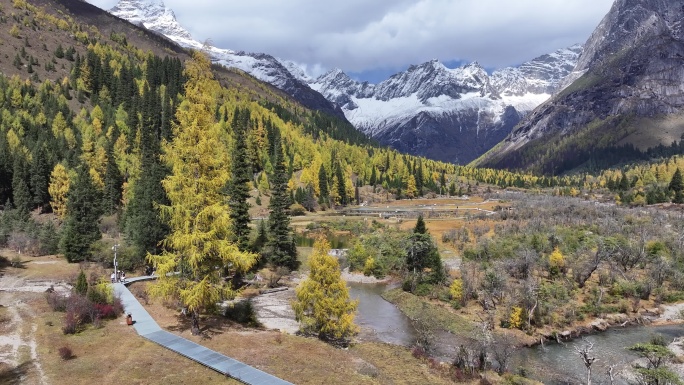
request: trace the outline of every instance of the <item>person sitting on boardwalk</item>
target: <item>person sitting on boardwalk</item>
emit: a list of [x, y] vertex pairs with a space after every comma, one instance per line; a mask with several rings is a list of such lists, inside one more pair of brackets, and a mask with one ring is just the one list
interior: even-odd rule
[[125, 271], [124, 273], [122, 270], [121, 275], [120, 281], [123, 283], [125, 283], [126, 278], [125, 275]]

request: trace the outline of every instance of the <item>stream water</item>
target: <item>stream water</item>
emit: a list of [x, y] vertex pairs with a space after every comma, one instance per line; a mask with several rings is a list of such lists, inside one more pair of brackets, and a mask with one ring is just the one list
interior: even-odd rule
[[402, 313], [397, 307], [382, 298], [381, 294], [388, 289], [388, 284], [374, 284], [348, 283], [349, 291], [352, 298], [359, 301], [357, 316], [355, 321], [362, 329], [362, 333], [370, 333], [372, 337], [383, 342], [405, 346], [411, 346], [415, 340], [416, 332], [409, 318]]
[[[559, 344], [555, 343], [517, 351], [513, 360], [513, 368], [524, 367], [530, 371], [534, 377], [548, 384], [577, 384], [585, 382], [586, 374], [586, 369], [574, 347], [580, 348], [588, 343], [594, 343], [593, 355], [598, 358], [592, 367], [592, 378], [595, 384], [609, 384], [609, 379], [606, 372], [609, 365], [618, 365], [618, 372], [629, 366], [638, 356], [626, 349], [637, 343], [649, 342], [654, 335], [662, 335], [667, 342], [671, 342], [675, 338], [684, 336], [684, 326], [680, 325], [665, 326], [612, 328], [605, 332], [593, 334], [565, 343]], [[627, 384], [623, 380], [616, 383], [621, 384]]]
[[[656, 334], [662, 335], [666, 341], [672, 341], [674, 338], [684, 336], [684, 325], [641, 327], [629, 327], [609, 330], [605, 332], [594, 334], [562, 344], [553, 343], [531, 348], [525, 348], [517, 350], [511, 360], [510, 370], [516, 372], [520, 368], [524, 368], [529, 377], [539, 380], [547, 384], [582, 384], [586, 378], [586, 369], [575, 349], [588, 342], [594, 342], [594, 355], [599, 358], [594, 365], [592, 378], [595, 384], [609, 384], [606, 372], [607, 365], [618, 364], [622, 370], [630, 365], [637, 357], [625, 348], [640, 342], [648, 342]], [[361, 326], [363, 332], [371, 337], [384, 342], [406, 346], [411, 346], [414, 342], [417, 333], [410, 320], [396, 307], [382, 298], [380, 294], [391, 288], [386, 284], [371, 284], [349, 283], [350, 296], [359, 300], [356, 323]], [[453, 359], [456, 348], [467, 339], [444, 332], [436, 336], [435, 346], [437, 358], [447, 362]], [[626, 384], [618, 381], [617, 384]]]

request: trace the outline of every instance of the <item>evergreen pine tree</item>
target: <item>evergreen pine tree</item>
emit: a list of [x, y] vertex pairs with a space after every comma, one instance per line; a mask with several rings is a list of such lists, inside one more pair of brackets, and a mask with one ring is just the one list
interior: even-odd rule
[[408, 275], [409, 291], [413, 292], [419, 283], [437, 284], [442, 283], [446, 277], [446, 273], [439, 254], [437, 247], [428, 232], [422, 216], [419, 216], [413, 231], [408, 240], [408, 250], [406, 262], [406, 266]]
[[167, 169], [161, 164], [160, 157], [161, 149], [159, 120], [155, 116], [153, 109], [154, 103], [152, 94], [147, 87], [142, 100], [136, 98], [132, 103], [134, 108], [141, 108], [140, 121], [137, 112], [129, 113], [129, 126], [138, 130], [140, 139], [140, 176], [133, 184], [133, 194], [128, 204], [124, 215], [125, 233], [126, 238], [133, 247], [137, 258], [142, 259], [147, 253], [156, 254], [161, 251], [160, 243], [168, 234], [169, 228], [166, 222], [161, 219], [157, 205], [168, 204], [168, 199], [162, 185], [162, 181], [167, 174]]
[[289, 226], [290, 222], [288, 211], [290, 204], [290, 198], [288, 192], [288, 177], [284, 162], [284, 157], [279, 140], [275, 145], [276, 151], [275, 158], [275, 167], [274, 174], [271, 180], [272, 193], [269, 208], [271, 212], [269, 216], [269, 227], [268, 258], [270, 262], [277, 266], [284, 266], [293, 270], [298, 268], [297, 251], [292, 246], [292, 232]]
[[440, 174], [440, 182], [439, 180], [440, 186], [440, 193], [443, 194], [445, 193], [447, 188], [446, 183], [445, 171], [443, 169]]
[[50, 198], [48, 191], [50, 172], [51, 174], [51, 168], [48, 162], [46, 150], [42, 142], [36, 145], [33, 150], [30, 177], [30, 181], [31, 191], [33, 195], [33, 205], [40, 207], [42, 212], [42, 207], [49, 204]]
[[248, 109], [241, 111], [236, 107], [234, 114], [232, 125], [234, 134], [234, 139], [232, 152], [231, 177], [228, 188], [230, 213], [232, 232], [234, 240], [241, 251], [245, 251], [249, 248], [250, 238], [250, 230], [249, 225], [250, 221], [249, 212], [250, 205], [247, 200], [250, 196], [249, 191], [249, 184], [251, 180], [251, 172], [247, 157], [246, 136], [247, 125], [250, 119], [250, 113]]
[[325, 168], [323, 164], [321, 164], [318, 175], [319, 183], [320, 199], [321, 203], [327, 201], [328, 197], [329, 197], [328, 182], [327, 174]]
[[168, 233], [169, 229], [168, 225], [161, 219], [156, 204], [167, 204], [167, 198], [161, 186], [161, 181], [166, 173], [165, 168], [154, 159], [143, 158], [140, 177], [135, 183], [133, 189], [133, 195], [127, 206], [125, 216], [125, 237], [134, 248], [137, 257], [141, 258], [148, 253], [156, 254], [161, 250], [160, 243]]
[[40, 249], [41, 255], [50, 255], [58, 253], [59, 249], [59, 234], [56, 227], [53, 223], [49, 221], [43, 225], [39, 234]]
[[86, 260], [91, 256], [90, 246], [102, 237], [98, 227], [99, 218], [102, 212], [100, 206], [101, 198], [90, 176], [86, 165], [80, 165], [76, 178], [70, 187], [67, 196], [66, 216], [61, 235], [60, 249], [69, 262], [76, 262]]
[[84, 271], [82, 270], [81, 269], [74, 287], [75, 292], [81, 295], [86, 295], [88, 289], [88, 285], [86, 276]]
[[630, 186], [630, 183], [625, 173], [623, 173], [622, 177], [619, 183], [619, 190], [624, 191], [625, 191], [629, 190]]
[[423, 194], [424, 183], [423, 182], [423, 171], [422, 162], [419, 158], [416, 163], [416, 170], [414, 174], [416, 186], [416, 192], [417, 196], [422, 196]]
[[681, 172], [679, 168], [677, 168], [674, 174], [668, 187], [670, 190], [674, 192], [674, 196], [672, 202], [679, 204], [684, 203], [684, 183]]
[[344, 175], [341, 165], [338, 163], [335, 168], [335, 177], [337, 181], [338, 192], [339, 200], [340, 205], [347, 205], [348, 201], [346, 190]]
[[415, 234], [427, 234], [427, 229], [422, 215], [419, 215], [415, 226], [413, 230], [414, 235]]
[[0, 202], [4, 202], [11, 198], [12, 193], [12, 189], [11, 185], [12, 181], [13, 162], [9, 146], [6, 135], [0, 135]]
[[113, 152], [113, 147], [110, 143], [106, 149], [106, 154], [107, 160], [104, 178], [103, 207], [106, 214], [111, 214], [115, 213], [121, 202], [122, 196], [122, 190], [123, 178], [115, 161], [115, 158]]
[[251, 246], [251, 250], [257, 253], [262, 251], [263, 247], [267, 244], [268, 240], [267, 224], [265, 220], [260, 220], [257, 229], [257, 234]]
[[17, 155], [16, 160], [15, 158], [12, 180], [13, 204], [21, 219], [28, 219], [32, 206], [32, 201], [28, 183], [28, 174], [25, 161], [21, 155]]

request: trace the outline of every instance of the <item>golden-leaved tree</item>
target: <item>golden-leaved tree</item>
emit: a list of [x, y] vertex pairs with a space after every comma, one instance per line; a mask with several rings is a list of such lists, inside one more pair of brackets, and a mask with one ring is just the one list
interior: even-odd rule
[[66, 213], [67, 193], [68, 194], [70, 183], [70, 179], [67, 170], [62, 163], [58, 163], [53, 170], [50, 177], [50, 183], [48, 189], [49, 194], [51, 198], [51, 205], [55, 214], [62, 219], [65, 217]]
[[300, 330], [306, 334], [317, 335], [320, 339], [342, 345], [347, 345], [350, 339], [357, 331], [354, 319], [358, 302], [350, 300], [347, 284], [342, 280], [338, 262], [335, 258], [329, 255], [330, 245], [326, 239], [321, 237], [314, 242], [314, 249], [309, 261], [310, 267], [309, 277], [296, 288], [296, 300], [293, 304], [296, 318], [300, 323]]
[[174, 140], [164, 144], [163, 159], [172, 171], [162, 182], [170, 203], [160, 207], [162, 218], [168, 222], [171, 232], [163, 242], [165, 251], [160, 255], [147, 255], [156, 268], [160, 280], [151, 288], [151, 294], [160, 297], [179, 298], [192, 316], [192, 333], [199, 334], [199, 315], [222, 299], [232, 298], [236, 292], [220, 275], [226, 270], [244, 272], [254, 265], [257, 257], [254, 253], [242, 252], [230, 240], [230, 224], [228, 200], [223, 192], [229, 177], [229, 157], [219, 126], [215, 120], [216, 101], [220, 91], [219, 83], [214, 80], [210, 68], [210, 61], [201, 53], [195, 52], [192, 60], [186, 64], [185, 74], [188, 80], [185, 87], [186, 95], [176, 114], [178, 124], [174, 126]]

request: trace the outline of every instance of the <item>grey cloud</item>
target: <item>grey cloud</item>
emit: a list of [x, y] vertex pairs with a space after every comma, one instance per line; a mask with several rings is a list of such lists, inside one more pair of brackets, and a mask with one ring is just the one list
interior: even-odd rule
[[[173, 9], [180, 23], [200, 42], [208, 38], [218, 47], [255, 52], [264, 52], [311, 66], [335, 67], [358, 72], [381, 68], [400, 68], [432, 59], [478, 61], [485, 66], [493, 68], [515, 64], [571, 44], [584, 42], [600, 20], [609, 10], [612, 0], [395, 0], [349, 0], [338, 2], [314, 0], [255, 0], [235, 2], [204, 0], [187, 1], [177, 0], [165, 0], [166, 5]], [[114, 5], [110, 0], [92, 0], [94, 4], [108, 8]]]

